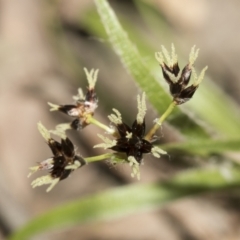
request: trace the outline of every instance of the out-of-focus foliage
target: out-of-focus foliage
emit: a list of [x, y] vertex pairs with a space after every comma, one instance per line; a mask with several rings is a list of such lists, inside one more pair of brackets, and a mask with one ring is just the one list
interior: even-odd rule
[[[128, 215], [136, 212], [149, 210], [183, 197], [202, 193], [211, 192], [222, 189], [229, 189], [240, 186], [240, 173], [239, 166], [235, 163], [227, 170], [227, 176], [222, 171], [222, 167], [215, 165], [213, 169], [205, 167], [184, 171], [164, 182], [148, 184], [139, 184], [131, 186], [126, 186], [80, 199], [74, 202], [65, 204], [38, 217], [16, 232], [10, 239], [26, 239], [36, 234], [55, 228], [70, 226], [82, 223], [113, 219]], [[186, 154], [205, 156], [205, 160], [213, 153], [221, 154], [226, 162], [230, 162], [225, 153], [240, 150], [240, 117], [236, 110], [237, 108], [231, 99], [217, 86], [206, 77], [193, 99], [183, 107], [175, 109], [171, 116], [167, 120], [168, 124], [178, 131], [184, 141], [165, 144], [160, 147], [169, 151], [180, 151]], [[98, 16], [95, 9], [85, 16], [85, 26], [95, 35], [99, 37], [108, 37], [113, 49], [125, 67], [141, 90], [146, 92], [149, 101], [159, 115], [163, 113], [171, 102], [170, 95], [165, 91], [160, 68], [154, 58], [154, 47], [134, 28], [133, 24], [119, 15], [120, 21], [106, 0], [95, 0]], [[150, 19], [153, 26], [161, 25], [167, 36], [171, 35], [163, 21], [148, 4], [145, 13], [142, 7], [146, 4], [136, 0], [138, 6], [144, 13], [146, 18], [155, 17]], [[146, 61], [143, 56], [150, 56]]]
[[28, 239], [34, 235], [50, 229], [64, 227], [77, 224], [105, 220], [110, 220], [134, 213], [153, 209], [161, 206], [176, 199], [197, 194], [209, 192], [239, 186], [240, 182], [240, 168], [228, 170], [231, 176], [230, 180], [226, 179], [220, 171], [216, 169], [200, 170], [187, 171], [182, 173], [163, 183], [156, 183], [145, 185], [134, 185], [120, 188], [103, 193], [91, 196], [59, 207], [33, 220], [27, 225], [13, 235], [10, 239], [13, 240]]

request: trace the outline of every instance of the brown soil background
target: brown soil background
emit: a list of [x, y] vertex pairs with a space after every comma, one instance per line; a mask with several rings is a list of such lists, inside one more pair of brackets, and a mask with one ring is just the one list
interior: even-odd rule
[[[62, 0], [55, 3], [48, 1], [16, 0], [0, 0], [0, 171], [0, 239], [4, 239], [10, 233], [34, 217], [68, 201], [118, 186], [135, 182], [130, 176], [128, 168], [120, 167], [110, 167], [105, 163], [91, 164], [71, 175], [71, 177], [57, 185], [50, 193], [46, 194], [44, 187], [32, 189], [27, 178], [28, 168], [36, 163], [49, 157], [50, 152], [37, 130], [36, 125], [40, 119], [48, 128], [52, 128], [58, 123], [70, 120], [59, 113], [49, 113], [47, 101], [58, 103], [70, 103], [78, 87], [85, 88], [86, 84], [83, 67], [100, 69], [97, 89], [100, 100], [96, 116], [108, 125], [107, 115], [113, 106], [121, 111], [126, 119], [131, 122], [136, 112], [136, 94], [140, 91], [131, 82], [131, 78], [121, 65], [119, 60], [105, 42], [90, 35], [81, 22], [81, 18], [90, 8], [94, 8], [94, 2], [86, 0]], [[240, 194], [236, 191], [230, 193], [220, 193], [179, 200], [157, 211], [132, 215], [118, 220], [90, 224], [52, 232], [40, 236], [35, 239], [131, 240], [240, 240]], [[240, 75], [239, 70], [240, 44], [240, 2], [236, 0], [221, 1], [217, 0], [186, 0], [174, 1], [152, 0], [151, 3], [161, 12], [172, 29], [173, 38], [171, 42], [177, 42], [178, 49], [186, 56], [194, 43], [202, 50], [199, 60], [199, 66], [209, 65], [208, 73], [217, 84], [238, 103], [240, 102]], [[149, 182], [159, 179], [163, 179], [181, 170], [190, 167], [192, 159], [182, 160], [175, 159], [169, 160], [163, 158], [159, 160], [148, 158], [142, 170], [142, 182]], [[84, 157], [102, 152], [91, 149], [92, 145], [99, 142], [96, 136], [98, 129], [93, 126], [86, 128], [83, 132], [70, 134], [79, 151]], [[127, 18], [131, 18], [144, 34], [145, 28], [130, 1], [110, 1], [116, 9], [125, 13]], [[166, 127], [165, 140], [169, 141], [176, 137], [172, 131]], [[148, 117], [151, 122], [156, 116], [150, 107]], [[63, 27], [63, 32], [58, 31], [58, 23]]]

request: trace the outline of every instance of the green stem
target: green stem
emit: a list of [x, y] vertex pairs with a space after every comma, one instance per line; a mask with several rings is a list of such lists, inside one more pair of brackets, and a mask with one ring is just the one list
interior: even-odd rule
[[91, 157], [84, 158], [84, 160], [88, 163], [99, 161], [104, 160], [110, 158], [115, 154], [113, 153], [107, 153], [105, 154], [99, 155]]
[[112, 134], [114, 133], [114, 129], [113, 129], [109, 127], [104, 124], [103, 124], [91, 116], [91, 118], [90, 116], [87, 120], [88, 123], [91, 123], [105, 130], [109, 133]]
[[171, 103], [167, 109], [163, 114], [156, 122], [155, 124], [150, 130], [145, 137], [145, 139], [149, 141], [150, 140], [151, 140], [153, 136], [161, 125], [162, 125], [163, 121], [168, 117], [173, 110], [176, 105], [176, 102], [175, 101], [171, 102]]

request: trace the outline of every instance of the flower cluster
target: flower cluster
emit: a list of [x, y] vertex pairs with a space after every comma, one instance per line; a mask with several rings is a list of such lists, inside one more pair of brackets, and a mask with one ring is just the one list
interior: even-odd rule
[[41, 170], [49, 170], [50, 173], [48, 175], [40, 177], [34, 180], [31, 184], [33, 188], [46, 184], [50, 184], [47, 190], [47, 192], [51, 190], [60, 180], [67, 178], [72, 171], [85, 165], [86, 163], [84, 159], [80, 156], [76, 154], [74, 146], [70, 140], [66, 137], [61, 139], [61, 143], [51, 138], [49, 131], [40, 123], [38, 123], [38, 127], [39, 131], [42, 135], [46, 141], [52, 152], [53, 156], [41, 162], [36, 166], [30, 168], [31, 171], [28, 176], [29, 177], [35, 172]]
[[139, 180], [140, 177], [139, 166], [142, 162], [143, 158], [143, 154], [152, 153], [154, 156], [159, 158], [161, 154], [166, 154], [166, 152], [159, 148], [153, 145], [151, 142], [144, 139], [145, 135], [145, 127], [146, 129], [145, 120], [145, 116], [147, 108], [146, 109], [145, 94], [144, 92], [141, 99], [139, 95], [137, 99], [138, 103], [138, 113], [136, 119], [133, 123], [131, 127], [122, 121], [121, 115], [119, 111], [113, 108], [114, 114], [109, 115], [109, 119], [114, 125], [116, 129], [115, 136], [116, 136], [114, 140], [104, 137], [101, 135], [98, 136], [105, 142], [94, 147], [102, 147], [105, 149], [109, 149], [113, 150], [117, 152], [124, 153], [126, 154], [125, 160], [129, 163], [133, 170], [132, 175], [134, 178], [135, 174]]
[[73, 97], [76, 102], [75, 104], [65, 105], [57, 105], [49, 102], [50, 107], [51, 107], [50, 111], [60, 111], [70, 116], [76, 118], [69, 124], [62, 124], [57, 126], [57, 130], [62, 129], [62, 131], [64, 131], [71, 128], [77, 130], [82, 129], [88, 125], [89, 124], [87, 120], [89, 116], [93, 116], [95, 111], [98, 106], [98, 100], [97, 96], [95, 92], [95, 85], [97, 80], [98, 70], [96, 70], [92, 69], [89, 73], [85, 67], [84, 70], [86, 74], [89, 85], [85, 97], [81, 88], [78, 91], [78, 95]]
[[[195, 45], [191, 50], [189, 57], [189, 63], [180, 71], [178, 63], [177, 55], [176, 55], [174, 46], [172, 43], [172, 48], [171, 57], [170, 55], [164, 46], [162, 46], [162, 52], [158, 52], [155, 54], [156, 58], [160, 64], [164, 78], [169, 85], [171, 95], [173, 96], [173, 101], [178, 105], [182, 104], [186, 102], [191, 99], [204, 77], [205, 71], [207, 70], [207, 66], [203, 69], [198, 77], [193, 66], [193, 65], [196, 60], [198, 56], [199, 49], [195, 50]], [[194, 78], [194, 82], [192, 85], [188, 86], [192, 73]]]
[[[180, 105], [191, 99], [203, 78], [207, 67], [204, 68], [198, 78], [195, 72], [193, 65], [198, 55], [198, 51], [193, 46], [189, 58], [189, 62], [181, 71], [178, 64], [177, 57], [173, 44], [172, 51], [170, 55], [162, 45], [162, 52], [156, 53], [156, 57], [162, 69], [163, 76], [169, 85], [171, 94], [173, 98], [172, 102], [160, 118], [156, 120], [151, 129], [146, 134], [146, 128], [145, 117], [147, 109], [146, 104], [146, 97], [145, 93], [137, 96], [138, 113], [131, 126], [123, 121], [121, 114], [118, 110], [113, 109], [113, 113], [108, 116], [111, 125], [107, 126], [97, 120], [93, 116], [95, 111], [98, 106], [98, 100], [95, 90], [95, 85], [97, 80], [98, 70], [93, 69], [89, 72], [84, 68], [89, 85], [85, 97], [83, 91], [79, 88], [78, 95], [74, 97], [75, 104], [59, 105], [48, 103], [51, 107], [50, 111], [58, 111], [62, 112], [75, 119], [70, 123], [56, 125], [56, 129], [48, 131], [40, 122], [38, 126], [39, 131], [46, 141], [52, 152], [53, 156], [41, 162], [36, 166], [30, 168], [30, 176], [34, 173], [40, 170], [48, 170], [50, 174], [38, 178], [31, 183], [32, 187], [40, 186], [46, 184], [50, 184], [46, 191], [50, 191], [59, 181], [68, 177], [71, 172], [91, 162], [108, 159], [114, 163], [124, 162], [129, 164], [132, 170], [131, 176], [140, 179], [140, 165], [143, 164], [143, 154], [151, 154], [158, 158], [166, 152], [153, 144], [155, 134], [157, 130], [176, 105]], [[77, 130], [82, 129], [91, 123], [105, 130], [109, 137], [97, 134], [104, 142], [93, 146], [114, 151], [110, 153], [84, 158], [76, 154], [74, 146], [70, 139], [66, 135], [66, 130], [71, 129]], [[61, 138], [60, 143], [51, 137], [50, 133], [57, 135]], [[188, 86], [192, 74], [194, 77], [194, 81], [192, 85]]]

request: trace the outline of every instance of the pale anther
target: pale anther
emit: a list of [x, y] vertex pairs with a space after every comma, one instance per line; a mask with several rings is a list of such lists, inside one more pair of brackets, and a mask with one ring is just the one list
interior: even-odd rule
[[155, 146], [151, 149], [151, 153], [152, 153], [154, 157], [159, 158], [160, 158], [160, 154], [161, 155], [167, 154], [167, 152], [156, 146]]
[[136, 176], [139, 181], [140, 179], [140, 175], [139, 164], [133, 156], [129, 156], [128, 158], [129, 164], [132, 169], [131, 177], [134, 178]]

